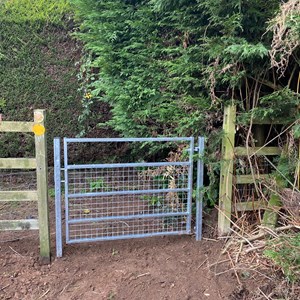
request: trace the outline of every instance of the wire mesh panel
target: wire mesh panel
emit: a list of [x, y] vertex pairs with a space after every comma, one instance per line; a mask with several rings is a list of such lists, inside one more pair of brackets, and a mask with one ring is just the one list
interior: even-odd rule
[[[185, 234], [191, 232], [191, 209], [194, 138], [152, 138], [130, 139], [65, 139], [64, 144], [65, 208], [66, 216], [66, 243], [77, 243], [87, 241], [95, 241], [175, 234]], [[125, 144], [132, 152], [139, 151], [139, 161], [133, 162], [125, 162], [117, 159], [112, 163], [89, 163], [82, 164], [79, 162], [68, 162], [68, 150], [71, 146], [73, 151], [83, 143], [115, 143]], [[159, 155], [153, 155], [150, 149], [160, 149]], [[141, 161], [142, 153], [145, 159]]]

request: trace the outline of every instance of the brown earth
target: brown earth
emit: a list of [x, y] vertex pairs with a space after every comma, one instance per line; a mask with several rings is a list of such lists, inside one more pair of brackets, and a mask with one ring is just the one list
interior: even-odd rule
[[234, 278], [228, 274], [223, 276], [217, 277], [207, 269], [207, 263], [211, 264], [219, 259], [220, 244], [212, 241], [196, 242], [193, 237], [188, 236], [161, 238], [152, 238], [141, 240], [130, 240], [70, 246], [65, 247], [63, 259], [54, 259], [51, 265], [40, 266], [37, 259], [38, 253], [38, 241], [36, 236], [31, 236], [19, 241], [1, 244], [0, 264], [1, 270], [0, 299], [133, 299], [227, 299], [235, 288], [236, 283]]
[[[60, 259], [55, 258], [55, 233], [52, 231], [52, 250], [53, 256], [51, 265], [39, 265], [38, 236], [37, 232], [29, 231], [24, 233], [16, 232], [0, 232], [0, 299], [86, 299], [212, 299], [234, 299], [229, 296], [236, 290], [237, 283], [233, 273], [227, 272], [218, 276], [214, 273], [228, 270], [227, 266], [223, 264], [212, 265], [220, 259], [221, 242], [207, 239], [196, 243], [194, 236], [155, 237], [155, 238], [124, 240], [86, 244], [66, 245], [64, 249], [64, 256]], [[54, 217], [52, 211], [51, 218], [53, 224]], [[51, 230], [55, 229], [52, 223]]]
[[65, 245], [63, 258], [55, 259], [55, 240], [53, 206], [51, 210], [52, 250], [53, 256], [51, 265], [39, 265], [38, 236], [37, 232], [31, 231], [23, 232], [0, 232], [0, 299], [30, 300], [35, 299], [82, 299], [87, 300], [102, 299], [107, 300], [128, 299], [132, 300], [187, 299], [195, 300], [208, 299], [214, 300], [225, 299], [235, 300], [242, 299], [265, 299], [257, 294], [258, 287], [267, 294], [274, 287], [274, 282], [264, 280], [256, 273], [245, 276], [239, 274], [241, 285], [237, 282], [236, 275], [228, 264], [228, 257], [220, 254], [224, 244], [214, 238], [215, 228], [215, 216], [210, 215], [205, 218], [203, 242], [196, 242], [194, 236], [155, 237], [155, 238], [124, 240], [85, 244]]

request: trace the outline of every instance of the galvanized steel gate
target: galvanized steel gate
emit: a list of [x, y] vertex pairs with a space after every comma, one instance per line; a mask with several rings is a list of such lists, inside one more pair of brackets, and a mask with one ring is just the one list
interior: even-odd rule
[[[153, 236], [190, 234], [192, 230], [192, 204], [194, 152], [200, 153], [197, 157], [196, 218], [195, 232], [197, 241], [201, 239], [202, 225], [202, 197], [201, 188], [203, 184], [203, 169], [202, 156], [204, 148], [204, 138], [199, 138], [197, 147], [194, 147], [194, 137], [180, 137], [176, 138], [64, 138], [63, 142], [64, 154], [64, 165], [61, 170], [60, 153], [60, 138], [54, 139], [55, 171], [56, 237], [56, 248], [58, 257], [62, 257], [62, 218], [61, 183], [64, 182], [65, 233], [67, 244], [96, 241], [149, 237]], [[161, 145], [175, 149], [167, 158], [157, 162], [113, 163], [73, 164], [68, 161], [69, 146], [83, 143], [121, 143], [154, 146]], [[63, 169], [64, 181], [60, 178]]]

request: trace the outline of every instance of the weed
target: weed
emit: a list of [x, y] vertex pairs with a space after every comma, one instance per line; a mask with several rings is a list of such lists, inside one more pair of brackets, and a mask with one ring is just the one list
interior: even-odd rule
[[107, 300], [112, 300], [116, 299], [116, 294], [112, 291], [111, 291], [108, 293]]
[[282, 236], [275, 241], [271, 241], [268, 247], [264, 252], [265, 256], [270, 259], [278, 266], [279, 266], [289, 282], [295, 282], [299, 280], [300, 276], [300, 232], [294, 236]]
[[91, 180], [89, 183], [89, 188], [91, 192], [96, 192], [100, 190], [103, 191], [109, 191], [110, 189], [105, 182], [104, 178], [102, 177], [100, 177], [95, 180]]
[[119, 251], [113, 248], [112, 251], [112, 256], [115, 256], [119, 254]]
[[[48, 194], [50, 198], [54, 198], [55, 196], [55, 189], [56, 188], [52, 187], [48, 189]], [[62, 186], [61, 189], [61, 195], [64, 195], [64, 186]]]
[[48, 193], [50, 198], [51, 196], [51, 198], [55, 197], [55, 189], [53, 188], [49, 188]]
[[148, 202], [150, 206], [158, 207], [162, 206], [163, 202], [163, 198], [164, 197], [160, 196], [144, 195], [140, 197], [142, 198], [141, 199]]

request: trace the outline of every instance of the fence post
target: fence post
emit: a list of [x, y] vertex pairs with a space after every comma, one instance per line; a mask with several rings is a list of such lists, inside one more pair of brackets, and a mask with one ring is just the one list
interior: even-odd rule
[[233, 169], [234, 157], [235, 135], [236, 111], [236, 105], [231, 105], [224, 108], [224, 121], [223, 125], [224, 135], [222, 143], [222, 149], [221, 149], [223, 157], [222, 158], [223, 160], [221, 165], [220, 176], [219, 201], [218, 226], [218, 230], [220, 235], [228, 234], [230, 231], [231, 220], [232, 202], [232, 197]]
[[38, 204], [38, 212], [40, 244], [40, 258], [42, 263], [50, 263], [50, 239], [49, 222], [48, 199], [48, 177], [47, 154], [47, 145], [45, 127], [44, 128], [46, 113], [45, 115], [45, 110], [38, 110], [34, 110], [34, 122], [33, 131], [35, 135], [35, 148], [36, 152], [37, 172], [37, 182]]

